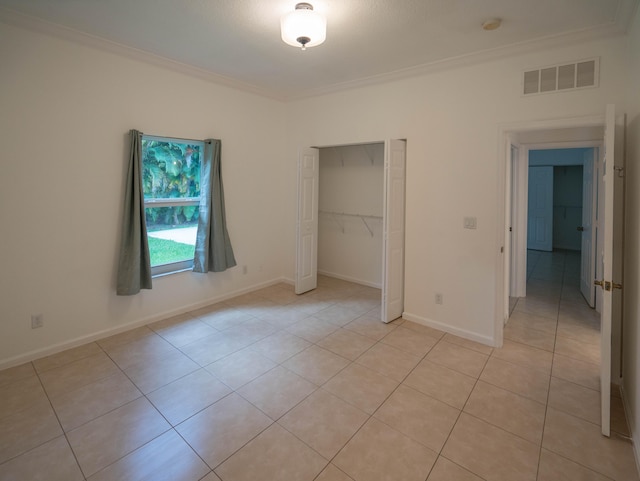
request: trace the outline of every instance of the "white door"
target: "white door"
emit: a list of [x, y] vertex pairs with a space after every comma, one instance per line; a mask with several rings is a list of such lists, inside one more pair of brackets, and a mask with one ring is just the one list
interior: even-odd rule
[[590, 307], [595, 307], [595, 287], [592, 282], [595, 278], [595, 250], [594, 252], [596, 228], [592, 225], [595, 211], [594, 204], [597, 198], [593, 195], [594, 189], [594, 168], [595, 160], [594, 156], [598, 155], [596, 149], [593, 149], [593, 153], [590, 153], [585, 156], [583, 164], [583, 194], [582, 203], [581, 248], [581, 276], [580, 285], [582, 294]]
[[528, 249], [547, 251], [552, 251], [553, 237], [553, 166], [537, 166], [529, 168], [528, 209], [528, 234], [527, 245]]
[[503, 313], [505, 324], [509, 318], [510, 298], [516, 290], [513, 289], [514, 281], [512, 274], [513, 267], [512, 260], [512, 255], [514, 247], [513, 230], [513, 224], [514, 214], [513, 210], [514, 186], [513, 180], [514, 166], [517, 156], [518, 148], [509, 142], [509, 146], [510, 157], [506, 164], [506, 191], [511, 194], [506, 197], [505, 214], [505, 224], [507, 229], [504, 247], [504, 300]]
[[319, 149], [310, 148], [301, 150], [298, 166], [298, 193], [296, 255], [295, 294], [301, 294], [317, 287], [317, 256], [318, 234], [318, 192], [319, 170]]
[[382, 301], [381, 318], [383, 322], [387, 323], [401, 316], [403, 311], [404, 291], [404, 240], [405, 206], [405, 141], [399, 140], [387, 141], [385, 146], [384, 199], [383, 240], [383, 260]]
[[509, 210], [512, 215], [508, 218], [509, 226], [509, 235], [510, 257], [509, 261], [510, 269], [509, 275], [510, 279], [509, 294], [512, 298], [518, 296], [517, 282], [518, 266], [516, 259], [517, 251], [517, 224], [518, 214], [517, 207], [519, 160], [520, 151], [516, 145], [511, 145], [511, 157], [509, 163], [511, 170], [510, 175], [506, 178], [510, 180]]
[[615, 127], [616, 123], [615, 114], [615, 106], [607, 104], [605, 126], [603, 191], [604, 203], [604, 225], [602, 258], [603, 262], [603, 279], [595, 280], [602, 289], [601, 330], [601, 423], [602, 435], [610, 436], [610, 400], [611, 366], [611, 342], [613, 299], [613, 290], [615, 286], [613, 282], [614, 201], [615, 171]]

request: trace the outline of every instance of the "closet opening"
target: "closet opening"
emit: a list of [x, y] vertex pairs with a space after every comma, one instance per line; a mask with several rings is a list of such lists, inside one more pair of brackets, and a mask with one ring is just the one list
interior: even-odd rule
[[390, 140], [385, 142], [377, 142], [309, 148], [301, 152], [298, 170], [298, 206], [296, 272], [296, 293], [300, 294], [316, 288], [318, 274], [381, 289], [381, 321], [389, 322], [401, 316], [404, 308], [404, 220], [405, 186], [405, 140]]
[[319, 169], [318, 206], [319, 210], [318, 229], [318, 274], [336, 278], [375, 288], [382, 289], [382, 259], [384, 160], [384, 142], [378, 143], [319, 148]]

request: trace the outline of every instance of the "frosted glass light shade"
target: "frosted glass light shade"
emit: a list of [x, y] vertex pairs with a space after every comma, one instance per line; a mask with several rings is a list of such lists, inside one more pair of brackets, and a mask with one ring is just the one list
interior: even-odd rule
[[316, 46], [322, 44], [326, 38], [326, 19], [321, 15], [313, 10], [309, 4], [298, 4], [295, 10], [281, 17], [281, 36], [283, 41], [290, 45], [303, 48]]

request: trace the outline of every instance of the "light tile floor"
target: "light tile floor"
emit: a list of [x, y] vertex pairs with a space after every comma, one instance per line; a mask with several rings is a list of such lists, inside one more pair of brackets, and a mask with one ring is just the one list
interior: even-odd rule
[[281, 284], [0, 372], [0, 480], [112, 480], [231, 481], [250, 480], [323, 481], [626, 480], [638, 479], [620, 398], [612, 397], [612, 437], [601, 437], [599, 428], [598, 317], [585, 306], [576, 288], [580, 261], [574, 253], [531, 253], [529, 260], [528, 298], [514, 301], [512, 317], [506, 328], [504, 348], [495, 349], [401, 319], [386, 325], [379, 322], [379, 290], [320, 276], [318, 289], [302, 296], [293, 295], [291, 287]]

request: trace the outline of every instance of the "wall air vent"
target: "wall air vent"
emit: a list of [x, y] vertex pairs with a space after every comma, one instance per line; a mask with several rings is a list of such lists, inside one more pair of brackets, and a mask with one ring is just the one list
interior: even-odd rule
[[594, 87], [598, 87], [599, 79], [599, 58], [593, 58], [572, 63], [555, 65], [532, 70], [525, 71], [523, 75], [523, 87], [522, 91], [524, 95], [528, 95], [562, 91]]

